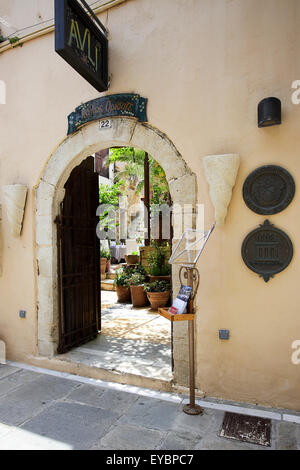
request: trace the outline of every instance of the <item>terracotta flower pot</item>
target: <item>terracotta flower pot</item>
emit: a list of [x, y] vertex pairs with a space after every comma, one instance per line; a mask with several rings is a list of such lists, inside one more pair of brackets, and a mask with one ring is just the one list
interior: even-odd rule
[[111, 260], [109, 260], [111, 259], [107, 260], [106, 265], [106, 272], [110, 273], [111, 269]]
[[146, 293], [144, 290], [144, 286], [142, 285], [138, 285], [140, 286], [130, 286], [131, 295], [132, 303], [134, 307], [142, 307], [147, 305], [148, 303], [148, 301]]
[[130, 303], [131, 301], [131, 295], [130, 288], [125, 286], [116, 286], [116, 291], [119, 303]]
[[127, 264], [138, 264], [139, 262], [139, 256], [137, 255], [125, 255], [125, 259]]
[[157, 310], [158, 308], [165, 307], [167, 304], [169, 299], [170, 293], [170, 291], [167, 291], [163, 292], [147, 292], [147, 296], [149, 301], [150, 301], [151, 307], [152, 309]]
[[100, 258], [100, 264], [101, 274], [105, 274], [106, 269], [107, 259], [105, 258]]

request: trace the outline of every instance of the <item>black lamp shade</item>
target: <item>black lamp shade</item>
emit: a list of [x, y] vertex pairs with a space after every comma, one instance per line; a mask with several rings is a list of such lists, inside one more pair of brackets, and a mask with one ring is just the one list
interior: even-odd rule
[[259, 102], [258, 107], [258, 127], [264, 127], [281, 124], [281, 101], [277, 98], [273, 97], [269, 97], [264, 99]]

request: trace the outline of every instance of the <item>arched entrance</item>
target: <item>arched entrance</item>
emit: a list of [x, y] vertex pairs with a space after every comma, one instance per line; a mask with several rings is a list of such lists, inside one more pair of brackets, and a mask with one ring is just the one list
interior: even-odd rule
[[[136, 118], [122, 118], [116, 117], [111, 119], [111, 128], [100, 130], [98, 121], [93, 122], [81, 128], [77, 133], [67, 137], [52, 153], [45, 166], [35, 190], [36, 198], [36, 240], [37, 278], [38, 332], [37, 337], [39, 355], [51, 357], [56, 354], [58, 342], [58, 309], [57, 268], [57, 234], [55, 220], [59, 212], [60, 204], [64, 197], [64, 186], [72, 170], [88, 157], [101, 149], [117, 146], [129, 146], [143, 149], [155, 158], [165, 171], [173, 203], [193, 213], [196, 203], [196, 179], [173, 144], [166, 135], [148, 124], [138, 122]], [[177, 324], [174, 330], [174, 365], [175, 377], [186, 377], [188, 369], [187, 364], [188, 353], [185, 337], [184, 326]], [[176, 286], [177, 273], [173, 273], [175, 293], [180, 286]]]

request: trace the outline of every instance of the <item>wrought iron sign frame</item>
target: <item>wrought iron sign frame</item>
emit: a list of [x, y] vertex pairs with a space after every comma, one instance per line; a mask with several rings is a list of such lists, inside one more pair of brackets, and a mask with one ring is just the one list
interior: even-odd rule
[[[291, 241], [287, 234], [270, 223], [269, 220], [265, 220], [260, 226], [249, 233], [246, 237], [243, 242], [241, 251], [243, 260], [248, 268], [263, 278], [265, 282], [268, 282], [270, 278], [282, 271], [290, 264], [293, 256], [293, 246]], [[263, 268], [269, 265], [269, 269]]]
[[80, 0], [86, 9], [86, 10], [79, 4], [77, 0], [55, 0], [55, 51], [72, 67], [95, 88], [100, 92], [108, 90], [108, 43], [106, 30], [102, 24], [84, 0]]

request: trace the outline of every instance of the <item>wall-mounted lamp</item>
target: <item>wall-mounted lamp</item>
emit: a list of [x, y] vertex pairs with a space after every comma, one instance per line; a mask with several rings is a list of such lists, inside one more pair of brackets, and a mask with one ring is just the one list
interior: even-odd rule
[[264, 99], [259, 102], [258, 107], [258, 127], [266, 127], [281, 124], [281, 101], [277, 98], [273, 97], [269, 97]]

